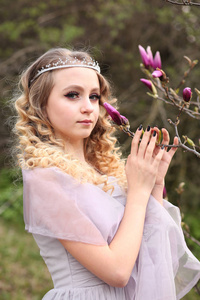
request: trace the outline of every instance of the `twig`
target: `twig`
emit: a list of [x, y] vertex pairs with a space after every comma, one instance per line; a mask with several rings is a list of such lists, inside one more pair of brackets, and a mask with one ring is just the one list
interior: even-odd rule
[[[165, 95], [166, 99], [163, 98], [158, 95], [157, 98], [158, 99], [166, 103], [167, 104], [173, 105], [178, 108], [178, 109], [183, 111], [191, 117], [196, 119], [200, 120], [200, 112], [192, 110], [185, 106], [183, 107], [179, 104], [182, 103], [182, 99], [181, 97], [177, 95], [177, 99], [175, 99], [173, 93], [170, 91], [169, 90], [167, 86], [161, 86], [160, 81], [155, 80], [153, 82], [156, 87], [161, 93]], [[196, 102], [192, 102], [189, 104], [193, 105], [196, 105], [197, 108], [199, 108], [199, 100], [198, 98]], [[150, 80], [152, 80], [151, 76], [150, 78], [149, 76]]]
[[169, 0], [165, 0], [165, 2], [167, 2], [171, 4], [179, 5], [192, 6], [200, 6], [200, 3], [192, 2], [189, 0], [182, 0], [182, 2], [175, 1]]
[[[185, 107], [184, 106], [183, 111], [191, 117], [196, 119], [200, 120], [200, 114], [197, 112], [191, 110]], [[163, 98], [158, 96], [157, 99], [158, 99], [166, 103], [167, 104], [173, 105], [180, 109], [182, 108], [181, 106], [174, 102], [175, 101], [169, 102], [168, 100], [164, 99]]]
[[[161, 100], [166, 103], [172, 105], [176, 106], [179, 109], [181, 109], [191, 117], [196, 119], [200, 119], [200, 113], [192, 110], [186, 107], [186, 105], [183, 109], [182, 106], [176, 102], [172, 94], [171, 94], [166, 86], [164, 88], [160, 86], [160, 85], [156, 83], [158, 82], [154, 82], [155, 86], [163, 93], [164, 93], [167, 99], [164, 99], [158, 95], [157, 98], [157, 99]], [[183, 100], [179, 97], [177, 101], [181, 102]], [[191, 104], [197, 104], [198, 107], [198, 102], [191, 102]], [[178, 95], [177, 96], [178, 98]], [[171, 101], [168, 101], [169, 100]]]
[[[193, 242], [198, 246], [200, 247], [200, 242], [192, 236], [191, 236], [189, 232], [184, 229], [182, 229], [185, 236]], [[200, 296], [200, 289], [198, 287], [198, 282], [195, 286], [196, 293], [197, 292]]]
[[200, 247], [200, 241], [199, 241], [189, 234], [188, 231], [187, 231], [184, 229], [183, 228], [184, 235], [191, 240], [197, 245]]
[[183, 143], [182, 142], [180, 137], [179, 134], [177, 126], [177, 123], [174, 122], [170, 119], [168, 119], [169, 123], [173, 125], [175, 129], [175, 133], [178, 138], [179, 143], [179, 147], [181, 147], [187, 151], [194, 153], [196, 156], [200, 158], [200, 154], [197, 150], [196, 152], [196, 149], [193, 149], [187, 146]]
[[185, 71], [183, 76], [176, 88], [176, 90], [180, 88], [182, 84], [186, 83], [185, 82], [185, 80], [196, 65], [197, 63], [197, 61], [193, 61], [193, 62], [186, 56], [183, 57], [189, 62], [189, 69], [186, 71]]
[[[163, 146], [167, 148], [178, 148], [182, 146], [180, 145], [174, 145], [160, 144], [156, 144], [156, 146], [158, 146], [162, 147]], [[121, 129], [121, 130], [133, 138], [135, 134], [128, 129], [123, 127], [119, 129]], [[140, 140], [141, 142], [141, 139]]]
[[8, 201], [4, 203], [0, 206], [0, 214], [1, 216], [4, 212], [5, 211], [10, 207], [13, 203], [9, 201]]
[[198, 287], [198, 282], [195, 286], [196, 293], [197, 292], [200, 296], [200, 289]]
[[[178, 145], [164, 144], [158, 144], [156, 145], [161, 147], [164, 146], [166, 148], [182, 148], [187, 151], [194, 153], [196, 156], [200, 158], [200, 154], [194, 147], [193, 149], [187, 146], [183, 143], [182, 142], [178, 131], [177, 122], [174, 122], [170, 119], [168, 119], [168, 122], [173, 125], [175, 129], [175, 133], [178, 138], [179, 143]], [[123, 126], [119, 126], [120, 129], [131, 137], [133, 138], [135, 134], [131, 131], [130, 130], [130, 129]], [[140, 140], [141, 142], [141, 139]]]

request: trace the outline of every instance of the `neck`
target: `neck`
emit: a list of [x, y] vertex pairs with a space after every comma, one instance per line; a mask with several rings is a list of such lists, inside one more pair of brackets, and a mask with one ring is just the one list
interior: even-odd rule
[[84, 148], [84, 144], [82, 140], [82, 142], [72, 143], [66, 141], [65, 144], [65, 152], [67, 152], [71, 154], [75, 157], [81, 161], [85, 162], [86, 160], [85, 161]]
[[85, 158], [84, 149], [84, 141], [83, 141], [79, 143], [71, 143], [66, 141], [65, 143], [65, 147], [64, 151], [72, 155], [76, 158], [81, 162], [85, 163], [95, 170], [97, 175], [100, 176], [102, 175], [102, 173], [94, 167], [87, 162]]

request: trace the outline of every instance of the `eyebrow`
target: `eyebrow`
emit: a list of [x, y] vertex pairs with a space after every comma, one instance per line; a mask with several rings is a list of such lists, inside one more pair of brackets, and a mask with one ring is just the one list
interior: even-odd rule
[[[67, 90], [77, 89], [80, 90], [84, 90], [84, 87], [80, 85], [69, 85], [71, 86], [67, 86], [67, 87], [63, 89], [63, 93], [64, 92]], [[96, 91], [100, 92], [100, 87], [95, 87], [90, 90], [92, 91]]]

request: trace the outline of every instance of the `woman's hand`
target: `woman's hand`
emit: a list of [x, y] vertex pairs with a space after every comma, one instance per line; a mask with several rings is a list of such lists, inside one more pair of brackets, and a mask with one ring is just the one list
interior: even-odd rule
[[[156, 183], [158, 177], [158, 170], [165, 150], [160, 147], [156, 149], [157, 134], [155, 130], [152, 135], [149, 125], [141, 138], [142, 132], [142, 127], [140, 126], [136, 132], [134, 137], [133, 137], [130, 155], [128, 157], [126, 167], [126, 171], [128, 186], [128, 192], [133, 191], [136, 193], [142, 191], [150, 195], [151, 192]], [[142, 139], [140, 143], [140, 138]]]
[[[158, 169], [157, 177], [156, 178], [155, 185], [152, 191], [152, 195], [160, 202], [162, 202], [162, 199], [164, 184], [165, 177], [170, 164], [173, 157], [177, 149], [176, 147], [172, 147], [169, 151], [167, 147], [165, 147], [164, 152], [164, 153], [160, 162]], [[162, 140], [160, 143], [166, 145], [168, 145], [170, 140], [168, 131], [164, 128], [162, 128], [163, 139]], [[173, 145], [178, 145], [178, 139], [176, 136], [174, 139]], [[154, 155], [157, 155], [158, 152], [160, 147], [156, 147], [154, 151]], [[159, 133], [159, 129], [156, 127], [151, 130], [157, 132], [157, 136]]]

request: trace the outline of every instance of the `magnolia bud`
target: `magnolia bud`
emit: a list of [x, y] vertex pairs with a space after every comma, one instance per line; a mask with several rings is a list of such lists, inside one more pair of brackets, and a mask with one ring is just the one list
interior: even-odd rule
[[191, 88], [187, 87], [185, 89], [184, 87], [183, 94], [183, 99], [185, 102], [189, 102], [191, 100], [192, 96]]
[[184, 138], [186, 144], [187, 142], [190, 146], [195, 147], [195, 143], [189, 138], [188, 137], [183, 135], [182, 137]]
[[157, 95], [157, 91], [155, 86], [154, 85], [151, 81], [152, 80], [144, 79], [143, 78], [139, 80], [144, 83], [151, 91], [153, 94], [153, 95]]

